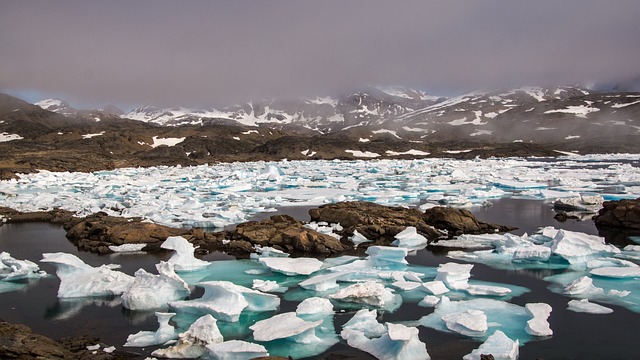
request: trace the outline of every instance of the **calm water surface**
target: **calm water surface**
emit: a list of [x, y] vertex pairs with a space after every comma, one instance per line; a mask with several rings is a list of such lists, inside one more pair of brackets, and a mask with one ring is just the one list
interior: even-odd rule
[[[548, 339], [529, 342], [520, 348], [520, 359], [638, 359], [638, 354], [634, 347], [640, 315], [620, 307], [609, 305], [614, 310], [613, 314], [595, 315], [566, 311], [569, 298], [550, 292], [542, 278], [564, 270], [530, 270], [510, 271], [496, 270], [481, 264], [474, 264], [471, 279], [505, 283], [527, 287], [530, 291], [509, 301], [522, 306], [531, 302], [546, 302], [554, 308], [549, 321], [555, 335]], [[143, 330], [156, 330], [157, 324], [154, 312], [130, 311], [123, 309], [118, 298], [59, 300], [56, 296], [59, 280], [53, 276], [27, 283], [19, 290], [0, 294], [0, 318], [10, 322], [27, 324], [36, 332], [55, 338], [66, 336], [91, 335], [99, 337], [102, 343], [116, 346], [120, 351], [128, 335]], [[168, 252], [140, 255], [98, 255], [79, 251], [66, 239], [64, 230], [57, 226], [40, 223], [8, 224], [0, 226], [0, 251], [8, 251], [13, 257], [38, 262], [44, 252], [65, 252], [77, 255], [88, 264], [96, 266], [106, 263], [116, 263], [122, 265], [121, 271], [131, 275], [140, 267], [155, 273], [154, 264], [171, 256]], [[551, 205], [531, 200], [500, 199], [490, 207], [470, 210], [481, 220], [519, 227], [518, 234], [535, 232], [540, 226], [551, 226], [597, 235], [597, 230], [591, 221], [560, 223], [554, 220]], [[432, 359], [458, 359], [478, 346], [478, 342], [459, 336], [419, 327], [421, 340], [426, 343]], [[380, 322], [412, 321], [430, 313], [433, 309], [420, 307], [415, 304], [404, 304], [397, 312], [381, 314]], [[431, 266], [450, 261], [441, 251], [435, 254], [427, 249], [407, 258], [411, 263]], [[302, 220], [308, 220], [307, 208], [291, 208], [279, 210]], [[365, 358], [371, 357], [340, 343], [328, 352], [350, 352]], [[352, 313], [336, 313], [335, 324], [337, 331], [351, 318]], [[125, 347], [124, 350], [139, 353], [142, 359], [156, 347], [142, 349]], [[41, 263], [41, 268], [51, 274], [55, 273], [52, 265]], [[228, 257], [219, 253], [204, 258], [211, 261]], [[294, 309], [296, 304], [283, 302], [283, 310]], [[270, 216], [275, 213], [259, 214], [258, 219]]]

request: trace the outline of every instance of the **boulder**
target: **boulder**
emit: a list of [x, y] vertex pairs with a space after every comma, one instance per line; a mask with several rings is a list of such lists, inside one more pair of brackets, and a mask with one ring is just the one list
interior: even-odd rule
[[465, 234], [477, 234], [505, 232], [517, 229], [509, 226], [488, 223], [480, 221], [468, 210], [437, 206], [426, 210], [423, 216], [424, 222], [438, 229], [447, 231], [450, 237]]
[[635, 199], [629, 199], [614, 201], [607, 201], [603, 203], [603, 207], [594, 218], [597, 227], [614, 227], [640, 230], [640, 198]]
[[438, 239], [442, 234], [425, 222], [423, 218], [423, 214], [420, 210], [401, 207], [391, 207], [368, 202], [340, 202], [332, 204], [323, 205], [318, 208], [309, 210], [311, 220], [317, 222], [338, 223], [344, 228], [340, 234], [347, 237], [353, 235], [355, 230], [373, 242], [364, 244], [365, 247], [371, 245], [390, 245], [395, 236], [409, 226], [415, 227], [418, 233], [431, 240]]

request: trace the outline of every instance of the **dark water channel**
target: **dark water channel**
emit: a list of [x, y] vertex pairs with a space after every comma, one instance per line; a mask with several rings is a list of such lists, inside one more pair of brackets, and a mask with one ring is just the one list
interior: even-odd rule
[[[634, 344], [640, 315], [618, 306], [609, 305], [615, 312], [605, 315], [595, 315], [566, 311], [569, 298], [550, 292], [542, 278], [566, 270], [525, 270], [511, 271], [497, 270], [481, 264], [474, 264], [472, 279], [517, 285], [527, 287], [530, 291], [509, 301], [522, 306], [529, 302], [546, 302], [554, 308], [549, 319], [554, 337], [530, 342], [520, 348], [520, 359], [638, 359]], [[157, 323], [153, 312], [127, 311], [120, 304], [119, 299], [95, 299], [59, 300], [56, 296], [59, 280], [54, 276], [30, 282], [18, 290], [0, 294], [0, 318], [9, 322], [26, 324], [35, 331], [55, 339], [64, 336], [93, 335], [99, 337], [102, 343], [116, 346], [120, 351], [128, 335], [143, 330], [156, 330]], [[107, 263], [121, 264], [123, 273], [132, 274], [140, 267], [155, 273], [154, 264], [171, 256], [164, 252], [140, 255], [99, 255], [78, 251], [65, 237], [64, 230], [56, 226], [40, 223], [23, 224], [7, 224], [0, 227], [0, 251], [7, 251], [15, 258], [39, 262], [44, 252], [65, 252], [77, 255], [88, 264], [95, 266]], [[599, 233], [591, 221], [558, 223], [554, 218], [551, 206], [540, 201], [507, 199], [500, 199], [490, 207], [470, 210], [481, 220], [520, 227], [515, 233], [533, 232], [543, 225], [594, 234]], [[478, 342], [456, 335], [419, 327], [421, 340], [426, 343], [432, 359], [459, 359], [478, 346]], [[379, 322], [413, 321], [432, 312], [431, 308], [419, 307], [415, 304], [404, 304], [398, 311], [381, 315]], [[411, 263], [435, 267], [439, 264], [450, 261], [441, 250], [435, 254], [427, 249], [407, 258]], [[341, 343], [330, 349], [328, 353], [351, 353], [363, 358], [370, 357]], [[307, 208], [279, 210], [302, 220], [308, 220]], [[351, 318], [352, 313], [336, 313], [335, 326], [338, 332], [343, 324]], [[124, 348], [123, 350], [137, 352], [144, 358], [153, 349]], [[39, 263], [40, 268], [53, 275], [55, 269], [48, 264]], [[217, 254], [204, 258], [211, 261], [228, 257]], [[295, 305], [284, 302], [282, 306], [293, 309]], [[274, 212], [258, 216], [268, 218]]]

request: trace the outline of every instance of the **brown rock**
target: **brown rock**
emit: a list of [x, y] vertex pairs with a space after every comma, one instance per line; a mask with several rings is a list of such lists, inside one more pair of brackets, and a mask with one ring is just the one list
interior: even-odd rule
[[476, 234], [502, 232], [513, 230], [516, 228], [507, 226], [488, 223], [480, 221], [470, 212], [464, 209], [458, 209], [438, 206], [426, 210], [423, 216], [423, 220], [427, 223], [439, 229], [447, 230], [449, 237], [464, 234]]
[[597, 227], [615, 227], [633, 229], [640, 229], [640, 198], [636, 199], [630, 200], [607, 201], [603, 203], [603, 207], [594, 218]]
[[5, 359], [76, 359], [76, 356], [70, 351], [65, 349], [58, 343], [51, 339], [44, 336], [32, 333], [31, 329], [26, 326], [18, 324], [11, 324], [0, 320], [0, 358]]

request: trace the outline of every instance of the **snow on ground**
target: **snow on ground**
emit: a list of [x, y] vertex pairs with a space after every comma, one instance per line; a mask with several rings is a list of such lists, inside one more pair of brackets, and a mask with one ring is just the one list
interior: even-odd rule
[[17, 134], [10, 134], [6, 132], [2, 132], [1, 134], [0, 132], [0, 142], [6, 142], [16, 140], [24, 139], [23, 137]]
[[373, 130], [372, 133], [375, 134], [381, 134], [386, 133], [390, 134], [395, 137], [399, 139], [401, 139], [402, 138], [398, 135], [397, 135], [396, 131], [385, 129], [381, 129], [379, 130]]
[[380, 154], [374, 152], [354, 150], [346, 150], [344, 151], [351, 154], [355, 157], [364, 158], [375, 158], [380, 157]]
[[545, 111], [544, 114], [562, 113], [573, 114], [579, 117], [586, 118], [589, 113], [600, 111], [600, 109], [592, 107], [588, 105], [580, 105], [578, 106], [569, 106], [563, 109], [558, 109]]
[[82, 136], [83, 139], [89, 139], [95, 137], [104, 135], [105, 131], [101, 131], [100, 133], [84, 134]]
[[151, 144], [151, 148], [155, 148], [162, 145], [170, 146], [168, 147], [174, 146], [184, 141], [186, 137], [176, 138], [159, 138], [158, 136], [154, 136], [153, 139], [153, 144]]

